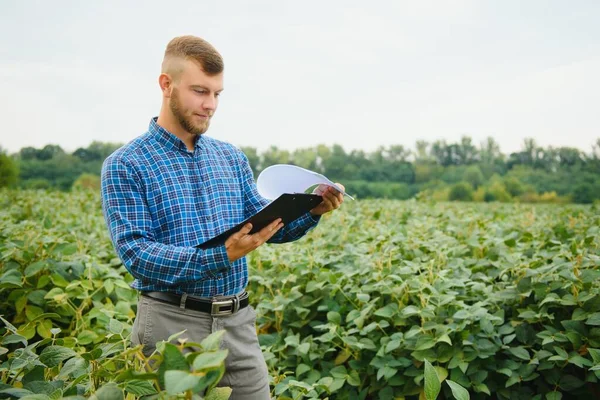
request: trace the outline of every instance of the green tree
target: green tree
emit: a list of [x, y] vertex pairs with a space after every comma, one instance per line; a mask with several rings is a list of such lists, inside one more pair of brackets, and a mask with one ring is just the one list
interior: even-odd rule
[[317, 162], [318, 154], [316, 148], [303, 148], [297, 149], [292, 153], [292, 160], [295, 165], [314, 171], [317, 169]]
[[519, 196], [525, 192], [525, 187], [521, 181], [515, 177], [513, 176], [508, 176], [510, 177], [505, 177], [503, 181], [505, 187], [507, 191], [512, 197], [516, 197]]
[[261, 165], [261, 159], [258, 153], [256, 148], [252, 147], [241, 147], [240, 149], [247, 157], [255, 178], [256, 178], [262, 169], [260, 163]]
[[466, 182], [458, 182], [451, 187], [448, 199], [451, 201], [472, 201], [473, 197], [473, 190], [470, 184]]
[[592, 204], [595, 200], [600, 199], [600, 183], [582, 183], [577, 186], [574, 190], [572, 196], [573, 202], [583, 204]]
[[484, 183], [484, 178], [483, 174], [478, 166], [473, 165], [468, 167], [465, 171], [463, 175], [463, 180], [471, 184], [474, 189], [476, 189]]
[[18, 182], [19, 170], [17, 163], [0, 147], [0, 187], [7, 187], [14, 186]]
[[280, 150], [276, 146], [272, 146], [262, 154], [263, 163], [262, 164], [262, 170], [270, 166], [277, 164], [289, 164], [290, 160], [290, 155], [289, 151], [285, 150]]

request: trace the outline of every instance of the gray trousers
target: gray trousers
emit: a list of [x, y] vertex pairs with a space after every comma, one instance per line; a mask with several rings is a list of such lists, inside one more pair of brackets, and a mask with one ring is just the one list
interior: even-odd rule
[[186, 330], [179, 338], [186, 338], [192, 342], [200, 342], [211, 333], [220, 330], [226, 330], [221, 347], [228, 350], [228, 355], [225, 361], [226, 373], [218, 385], [232, 387], [231, 400], [243, 399], [254, 400], [263, 400], [270, 399], [270, 392], [267, 367], [259, 345], [256, 330], [256, 312], [250, 305], [231, 315], [212, 317], [210, 314], [188, 309], [182, 309], [178, 306], [169, 304], [144, 296], [139, 296], [138, 309], [132, 331], [131, 339], [134, 346], [144, 344], [144, 354], [149, 355], [154, 351], [156, 342], [167, 339], [173, 334]]

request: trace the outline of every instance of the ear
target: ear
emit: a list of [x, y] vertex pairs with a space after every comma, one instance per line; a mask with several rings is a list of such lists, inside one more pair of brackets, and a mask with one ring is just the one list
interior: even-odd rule
[[161, 73], [158, 79], [159, 85], [163, 94], [164, 97], [170, 98], [173, 85], [173, 81], [169, 75], [165, 73]]

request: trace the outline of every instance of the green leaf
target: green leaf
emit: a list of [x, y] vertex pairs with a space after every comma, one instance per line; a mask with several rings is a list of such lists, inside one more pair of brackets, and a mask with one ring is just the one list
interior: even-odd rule
[[225, 334], [225, 330], [220, 330], [211, 334], [207, 337], [201, 342], [202, 349], [206, 351], [214, 351], [219, 350], [222, 341]]
[[559, 387], [565, 391], [569, 392], [582, 386], [586, 383], [584, 382], [578, 378], [572, 375], [562, 375], [559, 382]]
[[401, 342], [399, 339], [394, 339], [387, 343], [386, 347], [385, 348], [385, 353], [389, 353], [396, 349], [400, 346]]
[[300, 363], [296, 368], [296, 377], [300, 377], [301, 376], [305, 373], [311, 370], [311, 366], [310, 368], [308, 365]]
[[124, 394], [122, 390], [113, 382], [109, 382], [100, 388], [94, 395], [89, 398], [92, 400], [124, 400]]
[[404, 317], [408, 317], [419, 314], [419, 309], [416, 307], [412, 305], [405, 307], [401, 310], [400, 315]]
[[556, 352], [561, 358], [565, 360], [569, 357], [567, 352], [563, 349], [557, 346], [555, 346], [553, 347]]
[[531, 290], [531, 281], [532, 283], [531, 277], [525, 277], [518, 282], [517, 287], [518, 291], [521, 293], [525, 293]]
[[165, 372], [164, 378], [166, 391], [171, 395], [175, 395], [191, 389], [197, 386], [201, 383], [201, 377], [190, 373], [186, 371], [170, 370]]
[[122, 333], [123, 332], [124, 326], [121, 322], [113, 318], [111, 318], [109, 324], [109, 331], [113, 333], [118, 335]]
[[34, 395], [31, 391], [19, 388], [8, 388], [0, 390], [0, 394], [6, 394], [15, 397], [20, 398], [29, 395]]
[[12, 269], [14, 270], [9, 270], [3, 274], [0, 278], [0, 288], [5, 287], [9, 288], [18, 287], [22, 287], [22, 282], [23, 276], [20, 271]]
[[103, 353], [101, 348], [96, 348], [91, 351], [90, 352], [81, 354], [81, 357], [88, 361], [96, 360], [100, 358], [101, 357]]
[[190, 368], [186, 359], [179, 349], [175, 345], [171, 343], [165, 343], [163, 351], [163, 362], [160, 364], [158, 373], [159, 375], [159, 383], [161, 387], [165, 388], [165, 372], [175, 370], [184, 371], [188, 372]]
[[454, 314], [452, 318], [455, 319], [465, 319], [469, 318], [470, 314], [465, 310], [459, 310]]
[[392, 377], [397, 373], [397, 369], [391, 367], [386, 365], [382, 368], [379, 369], [377, 375], [377, 380], [380, 380], [383, 376], [386, 380]]
[[328, 321], [336, 325], [340, 325], [342, 320], [341, 316], [338, 312], [332, 311], [331, 311], [327, 313], [327, 317]]
[[[29, 395], [21, 397], [20, 399], [25, 400], [53, 400], [53, 398], [46, 394], [31, 394], [33, 395]], [[56, 398], [62, 398], [60, 396]]]
[[24, 270], [25, 277], [31, 277], [33, 276], [44, 269], [47, 265], [47, 261], [43, 260], [42, 261], [38, 261], [31, 264]]
[[44, 338], [52, 338], [52, 322], [49, 320], [40, 320], [42, 321], [38, 321], [36, 325], [36, 329], [39, 335]]
[[1, 316], [0, 315], [0, 319], [4, 324], [9, 331], [16, 334], [17, 333], [17, 329], [9, 322]]
[[527, 350], [520, 346], [519, 347], [509, 348], [508, 350], [511, 354], [520, 359], [528, 361], [530, 360], [530, 356]]
[[463, 387], [459, 384], [451, 380], [446, 380], [446, 381], [450, 387], [453, 395], [457, 400], [469, 400], [470, 398], [469, 392]]
[[151, 382], [144, 380], [131, 380], [126, 383], [125, 387], [125, 391], [126, 391], [137, 396], [146, 396], [156, 394], [157, 392]]
[[589, 352], [595, 364], [599, 364], [600, 362], [600, 350], [592, 348], [588, 348], [588, 352]]
[[48, 396], [54, 392], [55, 388], [51, 382], [47, 382], [42, 380], [36, 381], [30, 381], [24, 384], [23, 388], [30, 391], [35, 394], [44, 394]]
[[352, 371], [351, 371], [347, 378], [347, 380], [348, 384], [357, 387], [361, 385], [360, 375], [359, 377], [358, 371], [354, 370]]
[[569, 363], [576, 365], [581, 368], [590, 367], [594, 366], [593, 365], [591, 361], [578, 355], [569, 358]]
[[417, 341], [416, 345], [415, 350], [419, 351], [424, 350], [431, 348], [435, 346], [436, 342], [431, 336], [421, 336]]
[[307, 342], [303, 343], [298, 346], [298, 350], [300, 354], [307, 354], [310, 349], [310, 343], [305, 343]]
[[473, 386], [476, 392], [485, 393], [490, 396], [491, 396], [491, 393], [488, 387], [488, 386], [483, 383], [479, 383]]
[[297, 387], [302, 388], [308, 391], [311, 390], [312, 390], [312, 386], [310, 384], [300, 381], [294, 380], [290, 380], [289, 382], [289, 386], [292, 387]]
[[69, 283], [63, 276], [58, 273], [54, 273], [50, 275], [50, 278], [53, 284], [58, 287], [62, 288], [66, 288], [69, 284]]
[[339, 366], [330, 370], [330, 375], [335, 378], [344, 378], [346, 377], [348, 373], [346, 368], [343, 366]]
[[389, 319], [390, 318], [398, 311], [398, 304], [396, 303], [391, 303], [375, 311], [374, 315]]
[[76, 356], [76, 352], [71, 349], [65, 347], [52, 345], [45, 348], [39, 356], [39, 360], [44, 364], [50, 368], [54, 367], [58, 365], [62, 362], [72, 357]]
[[195, 370], [201, 370], [218, 368], [222, 366], [228, 354], [228, 349], [222, 350], [202, 353], [197, 356], [194, 361], [193, 366]]
[[441, 384], [437, 373], [435, 369], [428, 360], [425, 359], [425, 367], [424, 374], [425, 386], [424, 390], [425, 392], [425, 396], [427, 400], [435, 400], [437, 397], [441, 389]]
[[370, 300], [370, 296], [369, 294], [359, 293], [356, 296], [358, 300], [362, 301], [360, 302], [365, 302], [365, 303], [369, 301]]
[[26, 338], [20, 335], [16, 334], [12, 334], [4, 337], [1, 344], [5, 345], [17, 343], [21, 343], [25, 346], [27, 346], [27, 342], [28, 343]]
[[591, 314], [590, 315], [586, 321], [586, 324], [589, 325], [596, 326], [600, 326], [600, 312], [596, 312]]
[[452, 342], [450, 338], [447, 334], [443, 334], [443, 335], [436, 339], [436, 343], [440, 342], [444, 342], [452, 346]]
[[510, 334], [512, 335], [508, 335], [503, 338], [503, 344], [507, 345], [508, 344], [512, 342], [516, 336], [516, 334]]
[[231, 397], [232, 389], [228, 387], [216, 387], [209, 391], [209, 392], [205, 398], [203, 399], [206, 400], [227, 400]]
[[57, 378], [61, 379], [65, 379], [69, 377], [70, 374], [73, 378], [77, 378], [83, 374], [87, 373], [87, 369], [89, 365], [88, 361], [80, 357], [73, 357], [66, 362], [60, 370]]
[[560, 392], [550, 392], [546, 394], [546, 399], [549, 400], [561, 400], [562, 398], [562, 393]]
[[68, 256], [74, 254], [77, 250], [77, 244], [75, 243], [62, 243], [57, 245], [54, 249], [52, 253], [57, 256]]
[[341, 388], [342, 388], [345, 383], [345, 378], [341, 379], [337, 378], [333, 380], [333, 381], [328, 387], [330, 393], [333, 393], [337, 391]]

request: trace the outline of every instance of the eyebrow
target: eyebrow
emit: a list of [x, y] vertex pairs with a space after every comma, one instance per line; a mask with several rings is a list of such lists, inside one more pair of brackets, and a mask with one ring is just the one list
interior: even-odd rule
[[[211, 91], [210, 88], [207, 87], [202, 85], [190, 85], [191, 88], [200, 88], [209, 91]], [[225, 89], [223, 88], [220, 89], [215, 91], [217, 93], [221, 92]]]

